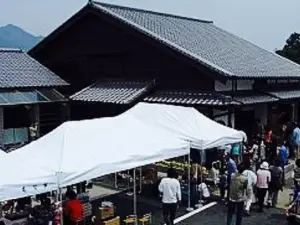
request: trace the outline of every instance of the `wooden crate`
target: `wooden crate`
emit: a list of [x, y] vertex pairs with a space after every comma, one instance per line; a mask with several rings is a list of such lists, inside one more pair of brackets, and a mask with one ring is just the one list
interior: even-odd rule
[[99, 225], [120, 225], [120, 217], [119, 216], [112, 219], [106, 221], [102, 221]]
[[96, 212], [96, 220], [99, 221], [105, 220], [110, 218], [114, 217], [115, 213], [115, 208], [114, 206], [112, 207], [99, 207]]

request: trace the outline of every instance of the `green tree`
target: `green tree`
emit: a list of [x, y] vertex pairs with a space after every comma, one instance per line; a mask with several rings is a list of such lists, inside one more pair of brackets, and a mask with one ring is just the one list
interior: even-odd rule
[[276, 53], [297, 63], [300, 64], [300, 34], [298, 33], [294, 33], [290, 35], [290, 36], [286, 41], [286, 43], [283, 48], [282, 50], [277, 50]]

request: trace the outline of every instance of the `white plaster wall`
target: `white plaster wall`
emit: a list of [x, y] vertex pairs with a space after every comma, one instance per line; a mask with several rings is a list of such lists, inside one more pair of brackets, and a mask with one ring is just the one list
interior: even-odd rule
[[[215, 91], [231, 91], [232, 89], [232, 81], [226, 81], [226, 83], [223, 83], [219, 81], [215, 80]], [[253, 80], [238, 80], [237, 83], [237, 90], [252, 90], [254, 82]]]
[[238, 80], [237, 83], [237, 90], [252, 90], [254, 82], [253, 80]]
[[223, 83], [219, 81], [215, 80], [215, 91], [231, 91], [232, 89], [232, 81], [226, 81], [226, 83]]
[[[224, 121], [227, 126], [228, 124], [228, 110], [218, 110], [214, 109], [213, 112], [214, 120], [216, 121], [220, 121], [218, 120]], [[231, 122], [234, 128], [235, 124], [234, 113], [232, 113], [231, 118]], [[226, 113], [226, 115], [215, 117], [216, 116], [222, 114], [223, 114]]]

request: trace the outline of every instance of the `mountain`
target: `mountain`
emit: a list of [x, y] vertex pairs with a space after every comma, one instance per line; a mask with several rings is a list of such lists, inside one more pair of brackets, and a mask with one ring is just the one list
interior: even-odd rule
[[0, 48], [20, 48], [24, 50], [28, 50], [30, 49], [43, 39], [43, 37], [41, 36], [35, 36], [14, 25], [9, 24], [0, 28]]

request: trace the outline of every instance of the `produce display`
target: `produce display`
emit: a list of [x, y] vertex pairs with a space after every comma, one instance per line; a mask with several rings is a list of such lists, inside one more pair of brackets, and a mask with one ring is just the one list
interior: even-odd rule
[[156, 163], [157, 168], [158, 167], [165, 168], [173, 168], [179, 171], [183, 171], [183, 172], [188, 170], [189, 168], [190, 167], [192, 171], [195, 171], [197, 167], [199, 173], [200, 172], [207, 173], [207, 168], [198, 164], [189, 165], [188, 163], [183, 163], [175, 161], [161, 161], [163, 162]]

